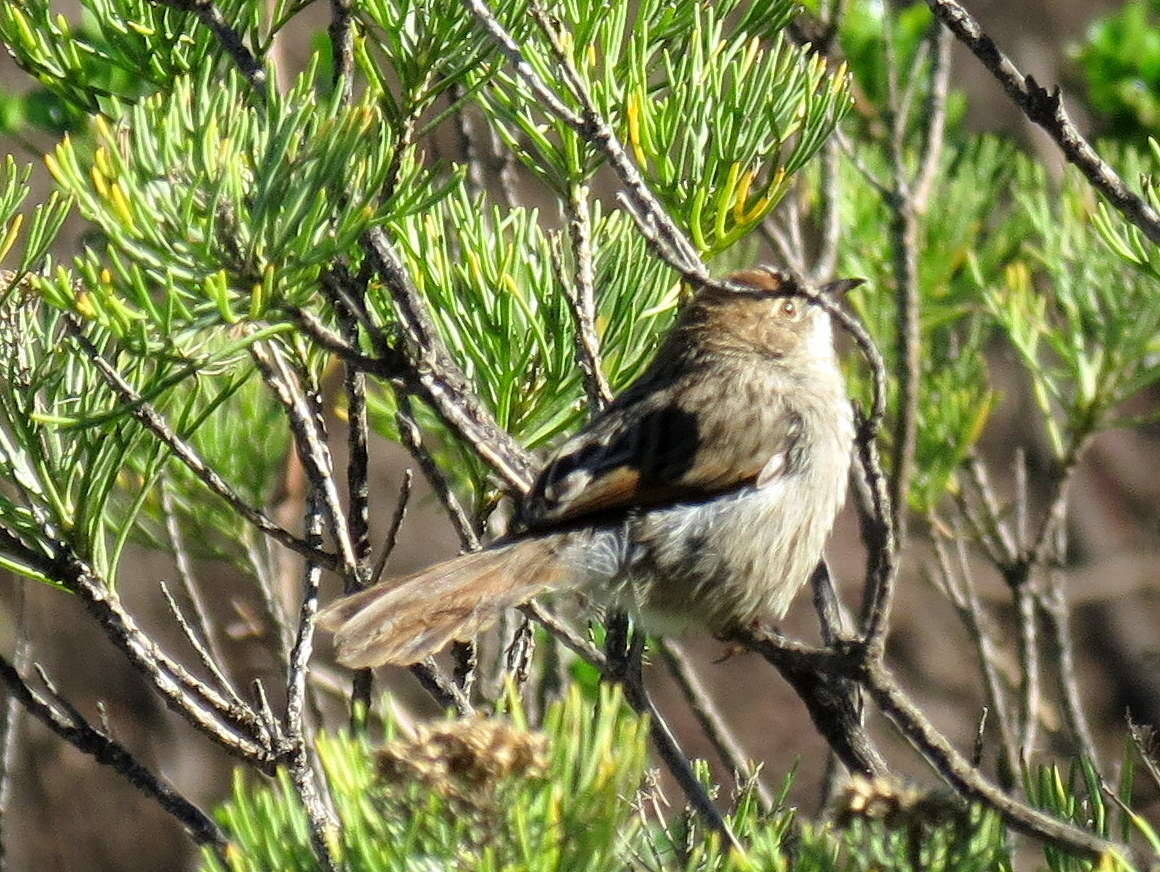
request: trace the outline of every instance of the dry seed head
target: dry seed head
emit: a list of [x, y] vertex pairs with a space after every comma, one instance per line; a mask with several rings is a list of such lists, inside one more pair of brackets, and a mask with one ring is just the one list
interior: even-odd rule
[[500, 782], [515, 776], [527, 778], [542, 777], [545, 773], [547, 744], [544, 735], [521, 729], [504, 720], [477, 715], [457, 720], [420, 724], [413, 738], [396, 740], [377, 752], [377, 770], [382, 778], [390, 783], [418, 782], [442, 796], [476, 802], [490, 794]]
[[889, 777], [868, 778], [860, 774], [853, 774], [837, 800], [834, 821], [841, 827], [849, 826], [854, 820], [881, 821], [889, 828], [920, 824], [933, 825], [947, 822], [962, 816], [964, 809], [949, 796], [919, 789]]

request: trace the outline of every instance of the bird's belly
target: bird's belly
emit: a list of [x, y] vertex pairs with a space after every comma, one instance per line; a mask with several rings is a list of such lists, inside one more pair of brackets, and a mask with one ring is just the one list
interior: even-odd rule
[[627, 570], [619, 587], [621, 605], [638, 613], [651, 628], [659, 632], [679, 632], [692, 623], [718, 630], [758, 620], [775, 620], [784, 615], [793, 597], [815, 568], [845, 491], [845, 476], [828, 475], [825, 481], [806, 471], [784, 477], [760, 489], [750, 488], [703, 503], [679, 505], [642, 513], [630, 526]]

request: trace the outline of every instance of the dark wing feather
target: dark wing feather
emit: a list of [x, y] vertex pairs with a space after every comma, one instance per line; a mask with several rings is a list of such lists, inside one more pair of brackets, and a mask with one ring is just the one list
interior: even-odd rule
[[798, 418], [773, 397], [763, 397], [757, 409], [751, 405], [744, 410], [753, 420], [736, 421], [736, 410], [747, 405], [698, 395], [697, 390], [678, 384], [646, 392], [638, 389], [622, 397], [586, 428], [554, 452], [526, 498], [520, 518], [529, 529], [543, 529], [597, 514], [615, 515], [636, 507], [651, 507], [711, 497], [757, 481], [761, 475], [763, 485], [789, 468], [784, 459], [790, 455], [800, 427]]

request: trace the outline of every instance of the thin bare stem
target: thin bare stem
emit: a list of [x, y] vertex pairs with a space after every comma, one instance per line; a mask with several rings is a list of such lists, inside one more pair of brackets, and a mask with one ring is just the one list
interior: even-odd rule
[[889, 130], [886, 141], [890, 172], [890, 195], [885, 201], [890, 210], [890, 234], [896, 301], [895, 326], [897, 349], [898, 406], [893, 435], [893, 461], [890, 482], [890, 494], [895, 532], [899, 545], [906, 541], [907, 516], [906, 507], [913, 473], [918, 421], [921, 356], [920, 315], [920, 293], [918, 285], [918, 233], [917, 212], [905, 156], [906, 123], [905, 110], [898, 88], [898, 62], [894, 49], [893, 16], [888, 15], [884, 45], [889, 91], [886, 118]]
[[[20, 700], [15, 693], [9, 693], [0, 719], [0, 872], [8, 872], [10, 865], [8, 861], [8, 817], [13, 788], [12, 769], [21, 726], [21, 716], [24, 710]], [[16, 647], [12, 663], [18, 673], [26, 667], [28, 644], [26, 630], [24, 585], [16, 585], [15, 590], [15, 602], [12, 610], [15, 619], [17, 638]]]
[[[192, 610], [198, 643], [195, 647], [204, 650], [203, 662], [213, 663], [212, 669], [225, 689], [233, 690], [225, 675], [225, 659], [198, 584], [193, 574], [192, 565], [176, 515], [172, 493], [163, 480], [159, 491], [160, 501], [167, 537], [173, 551], [178, 579]], [[191, 643], [193, 643], [193, 633], [188, 633]], [[177, 613], [175, 603], [171, 608]]]
[[333, 81], [335, 86], [342, 89], [344, 102], [349, 102], [353, 93], [354, 61], [353, 57], [354, 43], [352, 0], [330, 0], [331, 12], [331, 22], [328, 28], [334, 60]]
[[396, 508], [386, 535], [383, 547], [379, 557], [375, 564], [369, 583], [374, 584], [380, 580], [386, 565], [397, 545], [399, 535], [407, 513], [413, 480], [413, 471], [409, 468], [404, 471], [396, 504]]
[[1039, 719], [1040, 693], [1040, 672], [1036, 599], [1029, 582], [1025, 582], [1015, 587], [1015, 599], [1018, 631], [1017, 640], [1017, 653], [1020, 670], [1019, 703], [1019, 721], [1020, 725], [1019, 744], [1021, 755], [1028, 760], [1035, 749]]
[[855, 145], [844, 133], [841, 129], [837, 127], [833, 134], [833, 138], [844, 156], [868, 185], [886, 202], [891, 195], [891, 188], [888, 182], [880, 177], [865, 162], [859, 154]]
[[1000, 772], [1001, 781], [1013, 778], [1020, 770], [1020, 759], [1006, 696], [996, 664], [997, 655], [992, 634], [984, 622], [985, 614], [983, 605], [976, 593], [962, 538], [955, 538], [958, 570], [953, 569], [947, 550], [947, 538], [936, 532], [933, 539], [937, 564], [941, 578], [940, 588], [951, 603], [975, 646], [982, 678], [987, 710], [994, 714], [1005, 770]]
[[[338, 865], [330, 849], [329, 833], [339, 823], [324, 801], [310, 758], [310, 750], [305, 723], [309, 664], [313, 649], [314, 630], [318, 604], [321, 568], [308, 561], [304, 567], [302, 596], [294, 645], [290, 653], [286, 688], [287, 698], [283, 730], [288, 770], [293, 784], [306, 812], [312, 848], [317, 859], [325, 870], [337, 872]], [[304, 532], [308, 542], [317, 543], [321, 540], [323, 528], [322, 498], [319, 489], [312, 484], [306, 503], [304, 522]]]
[[402, 442], [419, 466], [447, 513], [458, 534], [463, 551], [474, 551], [480, 549], [480, 542], [468, 515], [450, 485], [423, 442], [421, 430], [415, 420], [410, 397], [400, 392], [396, 398], [397, 405], [396, 420]]
[[760, 634], [739, 630], [731, 637], [772, 662], [792, 661], [797, 669], [842, 676], [858, 682], [899, 731], [948, 783], [964, 796], [975, 799], [995, 809], [1013, 829], [1077, 854], [1094, 858], [1109, 854], [1125, 858], [1140, 867], [1148, 867], [1148, 859], [1137, 855], [1132, 847], [1103, 839], [1088, 831], [1052, 817], [1017, 800], [987, 779], [940, 734], [901, 688], [883, 661], [864, 643], [845, 644], [833, 649], [816, 648], [768, 633]]
[[[25, 710], [59, 736], [82, 752], [115, 770], [146, 795], [157, 801], [162, 808], [178, 820], [197, 843], [224, 849], [226, 842], [224, 834], [208, 815], [141, 763], [123, 746], [81, 717], [71, 705], [64, 705], [64, 713], [34, 690], [24, 679], [14, 665], [5, 658], [0, 658], [0, 678], [6, 685], [12, 699], [18, 700]], [[49, 684], [48, 691], [59, 703], [63, 702]]]
[[574, 264], [572, 287], [565, 295], [576, 323], [575, 344], [588, 400], [593, 415], [604, 408], [612, 399], [612, 391], [603, 372], [599, 338], [596, 328], [595, 278], [591, 242], [591, 225], [588, 188], [583, 185], [571, 185], [565, 205], [567, 220], [567, 234], [570, 242]]
[[628, 632], [627, 622], [609, 621], [607, 629], [605, 680], [620, 684], [630, 705], [639, 713], [649, 715], [650, 732], [655, 750], [683, 791], [689, 804], [724, 841], [736, 850], [743, 853], [743, 849], [726, 821], [696, 776], [688, 759], [665, 720], [650, 698], [643, 681], [642, 660], [645, 638], [641, 632]]
[[116, 593], [63, 543], [55, 543], [56, 556], [49, 558], [29, 548], [9, 531], [0, 529], [0, 546], [71, 590], [113, 643], [151, 684], [173, 710], [228, 751], [268, 772], [273, 764], [268, 735], [263, 732], [251, 711], [233, 706], [214, 689], [189, 674], [187, 670], [159, 649], [152, 639], [140, 630], [131, 616], [124, 610]]
[[982, 520], [982, 530], [998, 544], [1001, 558], [997, 565], [1012, 565], [1018, 561], [1023, 547], [1023, 534], [1013, 534], [1009, 526], [1003, 519], [995, 492], [991, 484], [985, 465], [977, 455], [971, 454], [964, 463], [967, 479], [977, 494], [984, 513]]
[[[357, 571], [355, 576], [344, 579], [344, 593], [349, 594], [368, 584], [372, 572], [370, 565], [372, 548], [370, 540], [369, 459], [369, 427], [367, 407], [365, 374], [355, 366], [344, 362], [344, 387], [347, 403], [347, 487], [349, 532]], [[373, 689], [373, 671], [368, 669], [354, 671], [350, 703], [352, 728], [357, 728], [370, 708]], [[359, 336], [359, 320], [343, 305], [336, 305], [344, 340], [357, 347]], [[338, 22], [340, 0], [334, 0], [335, 16], [332, 29]]]
[[458, 107], [454, 114], [455, 125], [459, 140], [460, 154], [463, 163], [466, 167], [465, 183], [469, 194], [473, 199], [487, 191], [487, 172], [475, 121], [468, 112], [468, 108], [463, 102], [466, 91], [464, 86], [457, 83], [449, 88], [448, 96], [451, 104]]
[[[751, 758], [744, 751], [724, 716], [701, 681], [691, 661], [679, 643], [671, 641], [661, 641], [659, 648], [662, 658], [702, 729], [724, 764], [739, 781], [752, 769]], [[758, 798], [763, 810], [770, 811], [775, 807], [775, 796], [761, 778], [755, 781]]]
[[1044, 620], [1054, 656], [1066, 722], [1076, 745], [1076, 750], [1099, 769], [1099, 758], [1079, 688], [1073, 640], [1070, 628], [1070, 615], [1063, 578], [1059, 570], [1048, 570], [1047, 591], [1038, 594], [1037, 603]]
[[1073, 124], [1066, 112], [1058, 86], [1048, 91], [1031, 77], [1020, 72], [983, 30], [967, 10], [954, 0], [926, 0], [933, 12], [956, 37], [967, 46], [1000, 83], [1008, 95], [1031, 121], [1041, 127], [1057, 144], [1068, 161], [1075, 165], [1094, 187], [1130, 222], [1136, 226], [1155, 244], [1160, 244], [1160, 213], [1141, 197], [1129, 189], [1113, 168], [1104, 161]]
[[1064, 822], [1020, 802], [986, 779], [930, 723], [917, 707], [908, 699], [884, 664], [875, 660], [867, 660], [862, 664], [861, 682], [877, 705], [911, 743], [936, 769], [943, 778], [965, 796], [974, 798], [994, 808], [1013, 829], [1083, 856], [1094, 858], [1111, 854], [1139, 863], [1134, 850], [1127, 845], [1110, 842], [1088, 831]]
[[[325, 438], [310, 402], [304, 392], [305, 388], [290, 370], [282, 353], [274, 343], [254, 343], [250, 348], [251, 356], [264, 380], [282, 406], [287, 417], [299, 457], [313, 487], [318, 490], [320, 503], [335, 541], [341, 563], [340, 570], [345, 577], [355, 579], [351, 589], [359, 587], [359, 569], [350, 532], [335, 483], [333, 464]], [[316, 547], [311, 553], [322, 549]]]
[[207, 649], [199, 633], [193, 628], [168, 589], [164, 582], [160, 582], [160, 589], [170, 611], [199, 660], [228, 696], [235, 706], [241, 707], [246, 705], [223, 672], [220, 661]]
[[922, 148], [919, 167], [912, 189], [913, 202], [920, 213], [926, 211], [933, 183], [938, 171], [944, 147], [947, 109], [947, 99], [950, 81], [952, 40], [949, 31], [936, 24], [931, 37], [932, 48], [928, 90], [923, 115], [926, 125], [926, 133]]
[[460, 717], [473, 713], [473, 707], [469, 700], [455, 683], [447, 679], [438, 668], [433, 658], [428, 658], [425, 662], [410, 665], [409, 670], [438, 703], [446, 709], [454, 709]]
[[839, 163], [839, 146], [836, 138], [830, 137], [822, 146], [820, 166], [821, 222], [822, 238], [811, 276], [816, 283], [822, 283], [834, 278], [837, 269], [839, 245], [842, 237], [841, 216], [841, 177]]
[[566, 647], [602, 672], [606, 671], [607, 665], [604, 653], [589, 641], [575, 633], [564, 623], [543, 606], [533, 601], [520, 607], [522, 612], [537, 622]]

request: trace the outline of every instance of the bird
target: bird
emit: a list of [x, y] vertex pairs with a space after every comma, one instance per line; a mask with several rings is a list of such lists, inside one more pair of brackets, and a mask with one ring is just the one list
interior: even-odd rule
[[716, 634], [780, 619], [816, 567], [845, 498], [854, 436], [853, 414], [835, 348], [832, 318], [818, 298], [838, 299], [862, 280], [845, 278], [813, 289], [791, 272], [764, 266], [736, 272], [695, 289], [644, 372], [581, 430], [553, 451], [521, 503], [512, 533], [486, 547], [336, 600], [318, 614], [319, 625], [333, 632], [338, 662], [352, 668], [419, 663], [454, 640], [470, 640], [489, 628], [503, 611], [548, 593], [574, 590], [604, 609], [629, 612], [649, 631], [668, 636], [698, 627]]

